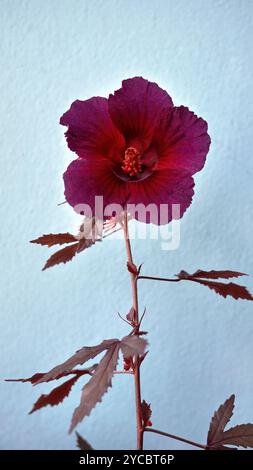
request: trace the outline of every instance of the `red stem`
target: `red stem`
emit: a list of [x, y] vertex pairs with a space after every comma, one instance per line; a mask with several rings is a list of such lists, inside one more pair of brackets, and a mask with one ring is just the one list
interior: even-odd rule
[[112, 374], [116, 375], [118, 374], [119, 375], [121, 374], [126, 375], [124, 374], [129, 375], [130, 374], [131, 375], [134, 373], [131, 371], [114, 371], [115, 372]]
[[139, 279], [154, 280], [160, 281], [173, 282], [178, 282], [182, 280], [183, 279], [175, 278], [177, 279], [165, 278], [156, 277], [146, 276], [138, 276], [138, 281]]
[[187, 439], [171, 434], [165, 432], [152, 428], [144, 428], [145, 433], [146, 432], [150, 432], [165, 436], [191, 445], [202, 449], [206, 450], [207, 446], [203, 445]]
[[[143, 429], [141, 411], [141, 395], [140, 372], [140, 359], [137, 354], [135, 357], [134, 377], [135, 387], [135, 394], [136, 416], [137, 438], [137, 450], [143, 450]], [[135, 320], [137, 324], [139, 323], [138, 302], [137, 279], [134, 273], [130, 273], [131, 279], [132, 293], [132, 297], [133, 307], [135, 311]], [[127, 259], [129, 263], [133, 263], [133, 260], [131, 248], [131, 244], [129, 239], [128, 226], [128, 220], [127, 211], [124, 214], [124, 233], [125, 243], [126, 247]]]
[[[143, 438], [144, 432], [150, 432], [165, 436], [191, 445], [205, 450], [208, 447], [206, 446], [184, 438], [171, 434], [152, 428], [143, 428], [142, 422], [141, 409], [141, 396], [140, 373], [140, 357], [137, 355], [135, 358], [135, 366], [134, 370], [135, 390], [136, 415], [137, 433], [137, 449], [142, 451], [143, 447]], [[131, 278], [133, 305], [135, 312], [135, 320], [137, 325], [139, 325], [138, 300], [138, 295], [137, 282], [141, 279], [161, 281], [172, 282], [178, 282], [182, 280], [178, 278], [174, 279], [168, 278], [163, 278], [147, 276], [137, 276], [131, 272], [130, 274]], [[124, 235], [127, 255], [127, 259], [129, 263], [134, 264], [132, 255], [131, 246], [129, 238], [128, 227], [128, 217], [126, 211], [124, 214]]]

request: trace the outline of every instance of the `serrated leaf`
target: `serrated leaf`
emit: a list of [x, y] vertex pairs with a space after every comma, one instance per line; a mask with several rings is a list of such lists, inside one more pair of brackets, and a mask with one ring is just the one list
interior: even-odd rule
[[[93, 376], [83, 389], [80, 405], [76, 409], [73, 416], [71, 426], [71, 431], [84, 417], [89, 415], [91, 411], [101, 399], [111, 385], [111, 380], [116, 367], [120, 348], [129, 356], [137, 354], [142, 355], [148, 342], [138, 336], [128, 337], [122, 337], [122, 340], [115, 339], [105, 340], [98, 345], [90, 347], [83, 347], [67, 360], [55, 367], [45, 374], [41, 373], [34, 374], [33, 376], [26, 379], [14, 379], [15, 381], [30, 382], [34, 385], [60, 378], [72, 374], [76, 375], [54, 389], [47, 395], [42, 394], [32, 408], [31, 413], [45, 406], [49, 405], [53, 406], [59, 404], [69, 393], [72, 387], [78, 378], [85, 373]], [[103, 351], [106, 351], [101, 361], [91, 368], [82, 370], [74, 369], [75, 365], [82, 364], [95, 357]]]
[[103, 396], [111, 385], [112, 376], [115, 369], [117, 365], [119, 353], [120, 342], [118, 341], [112, 344], [96, 368], [94, 373], [92, 377], [89, 381], [84, 387], [82, 392], [81, 400], [79, 406], [75, 410], [72, 419], [69, 432], [72, 432], [79, 422], [81, 422], [84, 418], [84, 417], [88, 416], [97, 403], [101, 401]]
[[[39, 383], [40, 379], [46, 375], [46, 373], [37, 373], [32, 376], [28, 378], [10, 379], [5, 379], [6, 382], [23, 382], [21, 383], [29, 382], [34, 385], [36, 385]], [[77, 369], [73, 369], [73, 370], [62, 373], [59, 375], [53, 378], [49, 378], [46, 382], [52, 381], [53, 380], [57, 380], [66, 376], [71, 375], [78, 375], [91, 374], [91, 373], [90, 369], [82, 369], [84, 370]], [[45, 382], [44, 379], [43, 382]]]
[[[81, 252], [95, 244], [95, 241], [91, 239], [81, 239], [79, 242], [66, 247], [54, 253], [47, 261], [42, 270], [43, 271], [58, 264], [62, 263], [66, 263], [72, 260], [75, 256], [77, 254]], [[97, 241], [101, 241], [100, 238], [99, 240], [95, 240]]]
[[249, 447], [253, 447], [253, 424], [247, 423], [248, 424], [244, 424], [238, 425], [229, 429], [222, 434], [222, 438], [218, 440], [222, 444], [229, 444], [239, 446], [246, 448]]
[[77, 240], [73, 235], [67, 232], [68, 233], [49, 234], [43, 235], [40, 237], [36, 239], [29, 241], [32, 243], [43, 245], [50, 247], [58, 244], [60, 245], [70, 243], [78, 241]]
[[186, 271], [182, 270], [177, 274], [176, 275], [180, 280], [184, 280], [189, 278], [192, 276]]
[[192, 281], [206, 286], [213, 290], [218, 294], [224, 297], [230, 296], [237, 300], [238, 299], [251, 300], [252, 302], [253, 298], [253, 297], [247, 289], [246, 287], [234, 283], [230, 283], [226, 284], [218, 282], [212, 281], [208, 281], [197, 279], [192, 279]]
[[67, 360], [61, 364], [55, 367], [41, 377], [36, 383], [37, 384], [44, 382], [47, 382], [56, 378], [60, 375], [71, 371], [77, 364], [81, 365], [93, 358], [105, 350], [110, 348], [114, 343], [120, 341], [117, 339], [111, 339], [109, 340], [105, 340], [98, 345], [90, 347], [84, 347], [76, 352], [76, 353]]
[[225, 427], [229, 421], [233, 414], [235, 396], [233, 394], [230, 398], [225, 401], [214, 414], [213, 418], [212, 418], [208, 434], [207, 443], [207, 449], [212, 450], [225, 450], [230, 449], [225, 446], [230, 445], [241, 446], [245, 448], [249, 447], [253, 447], [253, 424], [250, 423], [238, 425], [229, 429], [224, 431]]
[[33, 384], [34, 384], [40, 380], [45, 374], [46, 373], [37, 373], [32, 376], [28, 378], [10, 379], [5, 379], [6, 382], [23, 382], [21, 383], [29, 382]]
[[79, 242], [68, 246], [56, 252], [48, 259], [43, 268], [42, 271], [61, 263], [66, 263], [72, 260], [73, 258], [76, 254], [79, 246]]
[[209, 271], [197, 270], [196, 272], [189, 276], [196, 278], [216, 279], [222, 278], [226, 279], [233, 278], [237, 278], [241, 276], [247, 276], [247, 274], [239, 272], [227, 270], [218, 271], [214, 270]]
[[73, 386], [79, 378], [80, 376], [76, 375], [62, 384], [55, 388], [48, 394], [42, 394], [33, 406], [33, 407], [29, 414], [31, 414], [36, 411], [48, 405], [55, 406], [62, 402], [69, 394]]
[[[220, 271], [207, 271], [199, 270], [192, 274], [191, 274], [183, 270], [176, 276], [181, 280], [185, 280], [195, 282], [206, 286], [213, 290], [218, 294], [224, 297], [230, 296], [237, 300], [238, 299], [253, 300], [253, 297], [246, 287], [231, 282], [226, 284], [225, 283], [206, 280], [208, 278], [212, 279], [223, 278], [240, 277], [238, 276], [248, 275], [246, 274], [234, 271], [226, 271], [228, 270]], [[204, 276], [206, 279], [200, 279]]]
[[141, 404], [141, 415], [144, 427], [149, 426], [153, 425], [152, 424], [150, 421], [150, 420], [152, 413], [151, 407], [144, 399]]
[[81, 450], [93, 450], [93, 449], [89, 443], [76, 431], [75, 433], [77, 438], [77, 447]]
[[[60, 240], [62, 236], [62, 241], [56, 243], [69, 243], [72, 241], [76, 242], [56, 252], [48, 259], [43, 268], [43, 271], [58, 264], [62, 263], [66, 263], [72, 260], [75, 256], [77, 254], [92, 246], [98, 241], [102, 241], [101, 223], [103, 227], [102, 221], [98, 221], [94, 218], [86, 218], [80, 228], [79, 234], [75, 237], [70, 234], [62, 234], [54, 235], [52, 234], [44, 236], [39, 239], [41, 244], [47, 244], [51, 246], [57, 242], [53, 243], [53, 237], [55, 241], [58, 236]], [[44, 239], [43, 237], [51, 237], [48, 241], [48, 238]], [[65, 235], [65, 239], [70, 241], [63, 241]], [[39, 243], [35, 239], [34, 243]], [[43, 238], [43, 243], [41, 242]], [[73, 239], [69, 238], [73, 237]]]
[[233, 394], [224, 402], [214, 414], [211, 421], [208, 434], [207, 443], [209, 445], [211, 445], [223, 432], [225, 427], [231, 418], [233, 414], [235, 395]]
[[136, 355], [143, 355], [148, 344], [147, 340], [139, 337], [135, 335], [131, 336], [126, 336], [121, 340], [120, 345], [122, 353], [125, 358], [133, 357]]
[[[79, 245], [77, 249], [77, 253], [79, 253], [90, 247], [95, 244], [95, 241], [94, 241], [90, 239], [82, 239], [79, 241]], [[98, 240], [96, 241], [100, 241], [102, 240]]]

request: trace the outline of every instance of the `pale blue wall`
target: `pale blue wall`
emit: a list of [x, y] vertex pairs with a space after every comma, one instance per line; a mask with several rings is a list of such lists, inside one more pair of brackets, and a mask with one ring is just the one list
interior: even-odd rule
[[[252, 258], [253, 150], [252, 56], [253, 0], [114, 0], [67, 1], [57, 0], [1, 0], [0, 38], [1, 92], [1, 302], [1, 377], [29, 376], [36, 371], [46, 371], [85, 344], [92, 345], [103, 339], [125, 334], [127, 329], [117, 318], [117, 310], [125, 313], [130, 305], [128, 277], [124, 266], [125, 256], [122, 241], [105, 242], [83, 254], [71, 264], [41, 273], [40, 269], [50, 251], [45, 248], [29, 245], [28, 241], [39, 234], [75, 229], [79, 220], [67, 205], [56, 207], [63, 199], [62, 174], [72, 155], [67, 151], [58, 119], [74, 99], [107, 94], [119, 86], [123, 78], [140, 75], [157, 82], [171, 93], [175, 103], [186, 105], [207, 119], [213, 143], [206, 167], [197, 177], [196, 196], [182, 223], [182, 242], [179, 251], [162, 253], [159, 242], [134, 242], [133, 247], [138, 262], [145, 262], [145, 272], [160, 275], [173, 274], [182, 269], [234, 268], [253, 274]], [[150, 330], [150, 354], [143, 366], [143, 396], [153, 406], [153, 422], [156, 427], [201, 441], [205, 440], [210, 416], [216, 407], [233, 392], [237, 395], [237, 408], [232, 423], [253, 421], [253, 378], [252, 363], [253, 309], [251, 303], [222, 299], [198, 285], [141, 285], [141, 305], [147, 305], [146, 329]], [[48, 388], [33, 389], [27, 384], [8, 384], [1, 382], [0, 433], [0, 448], [57, 449], [75, 448], [74, 437], [66, 435], [71, 413], [79, 400], [81, 383], [76, 386], [70, 398], [58, 407], [45, 409], [29, 417], [27, 413], [35, 399]], [[116, 377], [111, 391], [88, 419], [79, 426], [79, 431], [97, 448], [134, 448], [133, 388], [128, 377]], [[149, 434], [145, 441], [148, 448], [185, 447]], [[253, 276], [244, 282], [253, 290]]]

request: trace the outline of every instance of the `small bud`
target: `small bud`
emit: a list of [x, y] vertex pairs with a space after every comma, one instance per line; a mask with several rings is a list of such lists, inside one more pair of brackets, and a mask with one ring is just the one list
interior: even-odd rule
[[138, 276], [138, 269], [136, 265], [135, 264], [128, 261], [127, 264], [127, 268], [130, 273], [136, 275], [134, 276]]
[[125, 371], [129, 371], [131, 369], [132, 365], [132, 358], [130, 357], [128, 358], [124, 358], [124, 369]]

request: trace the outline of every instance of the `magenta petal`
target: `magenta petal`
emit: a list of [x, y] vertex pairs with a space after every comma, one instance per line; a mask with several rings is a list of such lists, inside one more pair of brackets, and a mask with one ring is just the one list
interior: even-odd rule
[[98, 153], [108, 156], [119, 158], [120, 152], [124, 151], [125, 142], [124, 138], [113, 124], [108, 112], [108, 103], [107, 99], [99, 97], [94, 97], [85, 101], [78, 100], [72, 103], [70, 109], [60, 118], [60, 124], [68, 127], [66, 134], [68, 145], [71, 150], [77, 153], [80, 158], [85, 158], [91, 154], [94, 156]]
[[[101, 211], [103, 212], [105, 207], [111, 204], [117, 204], [124, 208], [128, 195], [128, 189], [126, 185], [114, 175], [109, 166], [107, 159], [103, 158], [92, 161], [87, 161], [83, 159], [78, 159], [71, 162], [63, 176], [65, 187], [65, 195], [67, 202], [79, 212], [87, 216], [96, 215], [99, 219], [108, 218], [111, 214], [102, 214]], [[103, 205], [96, 208], [100, 211], [96, 214], [95, 213], [95, 197], [99, 197], [103, 197]], [[84, 204], [89, 207], [84, 208], [76, 207]], [[97, 205], [101, 203], [97, 198]], [[117, 215], [121, 210], [117, 211], [115, 208]]]
[[[70, 164], [64, 175], [65, 195], [68, 202], [73, 206], [85, 204], [84, 215], [95, 215], [100, 218], [107, 218], [120, 212], [128, 205], [128, 209], [136, 219], [147, 223], [164, 224], [169, 222], [174, 218], [180, 218], [191, 203], [194, 185], [192, 175], [203, 168], [210, 144], [210, 138], [207, 132], [207, 123], [184, 106], [174, 107], [170, 96], [156, 84], [139, 77], [122, 81], [122, 87], [107, 99], [96, 97], [86, 101], [75, 101], [59, 122], [68, 127], [66, 135], [70, 149], [76, 152], [79, 158]], [[125, 173], [135, 171], [136, 162], [129, 160], [124, 167], [126, 150], [133, 146], [138, 155], [139, 160], [136, 177]], [[139, 204], [144, 208], [156, 207], [154, 212], [136, 211], [131, 205]], [[113, 213], [104, 213], [104, 208], [109, 205], [119, 205]], [[103, 202], [97, 214], [96, 198], [103, 197]], [[180, 213], [173, 213], [172, 205], [180, 206]], [[165, 212], [160, 213], [161, 205], [166, 206]]]
[[[147, 179], [136, 184], [129, 184], [131, 187], [131, 194], [128, 201], [128, 209], [130, 208], [129, 204], [143, 204], [146, 208], [150, 205], [154, 204], [154, 209], [149, 212], [145, 213], [145, 211], [137, 213], [130, 211], [133, 217], [142, 222], [157, 224], [167, 224], [174, 218], [181, 218], [188, 207], [190, 206], [194, 192], [194, 181], [191, 175], [183, 171], [165, 170], [156, 172]], [[176, 205], [174, 204], [180, 205], [180, 212], [178, 217], [173, 216], [172, 205]], [[162, 204], [167, 206], [162, 207], [160, 205]]]
[[147, 148], [152, 138], [154, 130], [159, 119], [161, 111], [165, 108], [170, 108], [173, 104], [170, 96], [155, 83], [150, 82], [140, 77], [124, 80], [121, 89], [115, 91], [114, 95], [110, 94], [108, 101], [110, 115], [115, 125], [125, 137], [128, 142], [135, 138], [141, 139], [143, 150]]
[[167, 111], [163, 113], [161, 120], [154, 137], [154, 143], [159, 154], [158, 169], [183, 169], [193, 174], [199, 171], [203, 168], [209, 148], [211, 140], [207, 132], [207, 124], [203, 119], [198, 117], [186, 107], [180, 106]]

